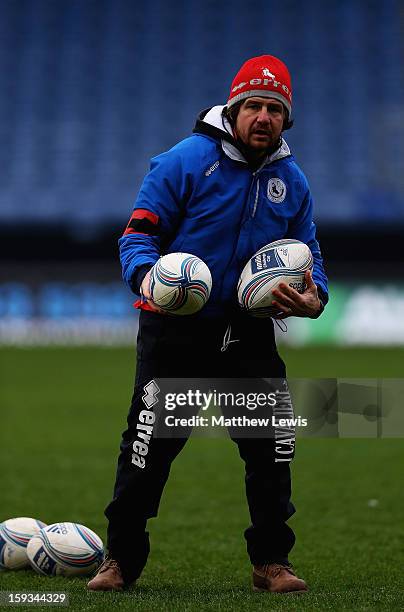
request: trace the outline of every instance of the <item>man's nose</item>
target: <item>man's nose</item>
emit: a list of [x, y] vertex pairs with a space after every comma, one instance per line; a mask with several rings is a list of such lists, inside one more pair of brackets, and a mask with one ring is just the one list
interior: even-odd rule
[[264, 107], [262, 107], [257, 117], [257, 121], [260, 123], [267, 123], [270, 121], [270, 117], [268, 112], [266, 108]]

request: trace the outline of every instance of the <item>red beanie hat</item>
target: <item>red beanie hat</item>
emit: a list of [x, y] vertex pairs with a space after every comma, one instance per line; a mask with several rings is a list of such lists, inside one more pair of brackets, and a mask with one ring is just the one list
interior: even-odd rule
[[290, 115], [291, 111], [292, 96], [291, 79], [287, 66], [279, 59], [270, 55], [262, 55], [262, 56], [251, 58], [244, 63], [233, 80], [227, 106], [230, 107], [236, 103], [249, 97], [257, 96], [274, 98], [282, 102]]

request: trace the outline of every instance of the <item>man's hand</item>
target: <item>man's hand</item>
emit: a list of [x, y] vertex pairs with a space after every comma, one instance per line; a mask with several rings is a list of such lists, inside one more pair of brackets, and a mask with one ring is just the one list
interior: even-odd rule
[[300, 295], [295, 289], [284, 283], [280, 283], [278, 287], [272, 292], [276, 299], [271, 304], [280, 311], [278, 315], [272, 317], [276, 319], [284, 319], [290, 316], [317, 318], [321, 308], [321, 303], [318, 296], [317, 287], [313, 280], [311, 271], [305, 271], [306, 290]]
[[150, 287], [150, 282], [151, 270], [149, 270], [145, 276], [142, 282], [140, 290], [141, 290], [141, 295], [142, 301], [146, 302], [152, 311], [157, 312], [161, 314], [166, 314], [166, 312], [156, 305], [151, 298]]

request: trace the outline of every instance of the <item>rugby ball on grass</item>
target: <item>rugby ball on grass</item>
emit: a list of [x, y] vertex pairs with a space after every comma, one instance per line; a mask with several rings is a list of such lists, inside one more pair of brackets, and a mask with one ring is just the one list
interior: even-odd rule
[[254, 316], [261, 317], [272, 317], [278, 312], [271, 303], [275, 298], [271, 292], [282, 282], [289, 285], [301, 293], [305, 290], [305, 282], [304, 275], [307, 270], [311, 270], [313, 266], [313, 259], [311, 251], [307, 245], [297, 240], [291, 239], [286, 239], [273, 242], [261, 248], [246, 264], [241, 274], [238, 284], [238, 301], [241, 308]]
[[29, 541], [27, 548], [28, 559], [31, 565], [38, 573], [50, 576], [60, 575], [70, 577], [70, 576], [89, 575], [97, 569], [104, 559], [104, 551], [102, 541], [97, 534], [85, 526], [76, 523], [66, 522], [52, 524], [42, 530]]
[[30, 563], [27, 554], [27, 545], [30, 539], [42, 529], [46, 524], [38, 520], [27, 517], [20, 517], [9, 519], [0, 524], [0, 568], [14, 570], [29, 567]]
[[150, 290], [152, 299], [162, 310], [175, 315], [189, 315], [198, 312], [205, 304], [209, 298], [212, 285], [211, 273], [207, 265], [199, 258], [191, 254], [178, 252], [169, 254], [161, 257], [151, 270], [150, 283]]

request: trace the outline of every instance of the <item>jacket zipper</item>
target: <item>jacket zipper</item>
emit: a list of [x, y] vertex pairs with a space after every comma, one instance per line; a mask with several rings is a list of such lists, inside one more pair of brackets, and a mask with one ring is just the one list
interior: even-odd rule
[[266, 164], [264, 161], [263, 163], [256, 171], [252, 173], [253, 177], [253, 180], [250, 189], [249, 194], [249, 198], [252, 191], [254, 184], [255, 179], [257, 179], [256, 182], [256, 189], [255, 198], [251, 215], [252, 218], [254, 218], [256, 213], [258, 203], [259, 191], [259, 178], [257, 178], [259, 174], [262, 169]]
[[[259, 191], [259, 180], [257, 177], [255, 198], [252, 212], [251, 215], [253, 219], [255, 216], [258, 203]], [[250, 199], [251, 192], [253, 191], [255, 178], [261, 169], [261, 168], [252, 173], [253, 177], [252, 183], [251, 183], [249, 191], [248, 200]], [[233, 253], [231, 258], [226, 269], [227, 270], [230, 266], [233, 261], [236, 251], [236, 249]], [[222, 294], [225, 275], [224, 273], [221, 285], [220, 293]], [[242, 220], [239, 227], [239, 236], [240, 234], [243, 223], [243, 220]]]
[[257, 179], [256, 188], [256, 192], [254, 204], [253, 206], [252, 217], [253, 219], [255, 216], [258, 202], [259, 190], [259, 179]]

